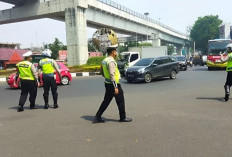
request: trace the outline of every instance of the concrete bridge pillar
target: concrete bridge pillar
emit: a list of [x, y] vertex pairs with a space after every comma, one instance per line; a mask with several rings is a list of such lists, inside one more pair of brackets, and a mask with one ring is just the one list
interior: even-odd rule
[[[77, 65], [85, 64], [87, 62], [88, 56], [87, 34], [87, 26], [86, 15], [87, 3], [85, 6], [84, 1], [83, 1], [83, 4], [75, 4], [65, 9], [65, 13], [66, 33], [67, 40], [68, 56], [68, 64], [72, 66]], [[78, 0], [81, 2], [83, 0]]]
[[184, 45], [176, 45], [176, 52], [178, 55], [182, 55], [182, 50], [184, 49]]
[[159, 46], [161, 46], [161, 42], [160, 35], [159, 33], [155, 34], [152, 34], [151, 39], [152, 41], [152, 45], [156, 47]]

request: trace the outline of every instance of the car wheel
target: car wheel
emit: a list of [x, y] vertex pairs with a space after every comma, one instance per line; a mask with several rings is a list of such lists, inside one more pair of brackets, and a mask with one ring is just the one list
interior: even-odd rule
[[62, 77], [61, 84], [64, 85], [68, 85], [69, 83], [69, 78], [67, 76], [63, 76], [65, 77]]
[[187, 71], [187, 65], [184, 70], [185, 71]]
[[175, 79], [176, 78], [176, 74], [177, 74], [175, 70], [172, 70], [170, 76], [171, 79]]
[[150, 83], [152, 80], [152, 75], [149, 73], [147, 73], [144, 78], [146, 83]]

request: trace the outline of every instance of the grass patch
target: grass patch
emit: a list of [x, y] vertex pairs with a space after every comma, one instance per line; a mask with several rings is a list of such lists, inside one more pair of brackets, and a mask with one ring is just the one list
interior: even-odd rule
[[12, 74], [16, 72], [16, 70], [14, 69], [11, 69], [7, 70], [0, 70], [0, 77], [8, 77]]
[[69, 69], [71, 73], [80, 72], [100, 72], [100, 65], [81, 65], [77, 66], [69, 67]]

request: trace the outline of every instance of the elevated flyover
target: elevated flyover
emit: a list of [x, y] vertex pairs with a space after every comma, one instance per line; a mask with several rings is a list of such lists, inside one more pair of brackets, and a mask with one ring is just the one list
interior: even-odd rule
[[178, 45], [181, 47], [190, 43], [187, 36], [184, 34], [179, 32], [172, 28], [154, 20], [145, 16], [145, 15], [138, 13], [110, 0], [40, 0], [8, 0], [0, 0], [1, 1], [16, 5], [12, 8], [7, 10], [0, 11], [0, 24], [3, 24], [19, 22], [43, 18], [50, 18], [63, 21], [66, 23], [66, 31], [68, 51], [68, 61], [70, 65], [74, 65], [85, 64], [88, 57], [88, 53], [87, 36], [87, 26], [95, 28], [109, 27], [115, 30], [116, 32], [130, 35], [147, 37], [153, 39], [155, 46], [160, 46], [162, 41]]

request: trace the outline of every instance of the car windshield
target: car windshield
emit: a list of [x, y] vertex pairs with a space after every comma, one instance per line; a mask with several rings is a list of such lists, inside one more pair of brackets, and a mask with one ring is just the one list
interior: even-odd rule
[[185, 61], [187, 59], [185, 57], [181, 56], [176, 56], [177, 60], [180, 61]]
[[154, 60], [154, 58], [145, 58], [140, 60], [133, 66], [147, 66], [151, 64]]
[[229, 43], [230, 45], [230, 40], [220, 40], [216, 41], [209, 41], [208, 45], [209, 47], [209, 55], [219, 55], [221, 53], [226, 51], [226, 47]]

